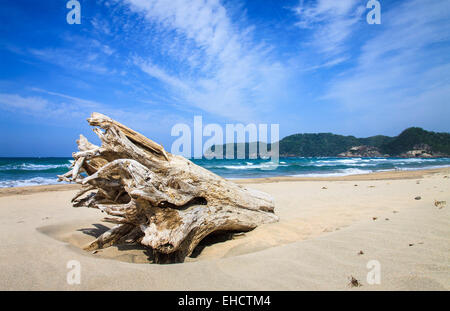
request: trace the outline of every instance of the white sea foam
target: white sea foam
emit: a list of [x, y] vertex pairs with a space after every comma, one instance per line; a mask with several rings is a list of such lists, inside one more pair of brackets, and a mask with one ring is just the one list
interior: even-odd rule
[[0, 166], [0, 170], [46, 170], [60, 168], [69, 168], [71, 164], [37, 164], [23, 163], [21, 164]]
[[358, 163], [363, 159], [359, 158], [353, 158], [351, 159], [336, 159], [326, 160], [312, 161], [309, 163], [313, 166], [320, 166], [318, 167], [325, 166], [329, 166], [348, 165], [353, 165]]
[[6, 180], [0, 181], [0, 188], [13, 187], [31, 186], [38, 185], [46, 185], [57, 184], [59, 183], [57, 179], [58, 178], [52, 178], [34, 177], [34, 178], [18, 180]]
[[374, 172], [371, 170], [364, 170], [352, 168], [347, 168], [349, 169], [343, 169], [335, 171], [337, 172], [323, 173], [313, 173], [299, 174], [291, 175], [289, 176], [298, 177], [323, 177], [344, 176], [351, 175], [366, 174]]
[[246, 170], [263, 169], [272, 168], [278, 166], [280, 166], [280, 164], [272, 162], [266, 162], [266, 163], [247, 165], [230, 165], [216, 166], [216, 168], [224, 168], [234, 170]]
[[433, 165], [435, 166], [417, 167], [412, 168], [410, 167], [397, 167], [393, 169], [368, 170], [364, 170], [353, 168], [343, 169], [328, 173], [311, 173], [301, 174], [289, 175], [295, 177], [333, 177], [353, 175], [373, 173], [374, 172], [383, 172], [399, 170], [402, 171], [420, 170], [427, 169], [433, 169], [450, 167], [450, 165]]
[[402, 170], [417, 170], [430, 169], [434, 169], [450, 167], [450, 165], [432, 165], [430, 166], [420, 167], [416, 167], [412, 168], [404, 167], [397, 168], [395, 169]]

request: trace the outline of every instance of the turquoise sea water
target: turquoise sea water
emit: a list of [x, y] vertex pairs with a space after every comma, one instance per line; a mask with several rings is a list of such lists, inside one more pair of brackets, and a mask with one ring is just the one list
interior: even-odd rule
[[[423, 159], [383, 158], [321, 158], [280, 158], [279, 164], [264, 160], [253, 160], [249, 159], [239, 160], [192, 160], [197, 164], [204, 167], [225, 178], [249, 178], [283, 176], [303, 176], [307, 177], [326, 176], [339, 176], [391, 170], [411, 170], [427, 168], [450, 167], [450, 158]], [[0, 158], [0, 187], [11, 187], [50, 184], [57, 184], [57, 175], [67, 172], [73, 159], [69, 158]]]

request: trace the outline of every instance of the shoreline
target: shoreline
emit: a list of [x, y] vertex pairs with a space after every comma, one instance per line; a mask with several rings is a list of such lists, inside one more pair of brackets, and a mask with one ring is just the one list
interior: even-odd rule
[[237, 179], [232, 181], [241, 184], [266, 183], [271, 183], [289, 181], [359, 181], [382, 180], [390, 180], [413, 179], [422, 178], [427, 175], [431, 175], [441, 173], [450, 174], [450, 167], [444, 167], [440, 168], [423, 169], [411, 170], [394, 170], [373, 172], [365, 174], [356, 174], [340, 176], [309, 177], [291, 176], [285, 176], [261, 178]]
[[[390, 180], [413, 179], [422, 178], [427, 175], [438, 174], [436, 173], [450, 174], [450, 167], [444, 167], [442, 168], [423, 169], [413, 170], [398, 170], [373, 172], [365, 174], [357, 174], [341, 176], [308, 177], [281, 176], [277, 177], [247, 178], [249, 179], [233, 179], [230, 181], [240, 184], [271, 183], [295, 181], [301, 181], [305, 182], [312, 181], [360, 181], [383, 180]], [[0, 188], [0, 197], [32, 194], [41, 192], [62, 191], [78, 190], [81, 186], [77, 184], [51, 184], [49, 185], [43, 185], [25, 186]]]

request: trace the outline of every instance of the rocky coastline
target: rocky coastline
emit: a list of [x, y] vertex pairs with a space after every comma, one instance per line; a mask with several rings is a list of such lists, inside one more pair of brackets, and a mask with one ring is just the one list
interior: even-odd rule
[[438, 152], [434, 152], [430, 146], [426, 144], [418, 144], [413, 147], [413, 149], [402, 153], [399, 155], [394, 156], [387, 154], [382, 154], [378, 147], [364, 145], [358, 146], [354, 146], [350, 148], [345, 152], [338, 154], [338, 157], [348, 158], [351, 157], [385, 157], [408, 158], [436, 158], [445, 157], [445, 155]]

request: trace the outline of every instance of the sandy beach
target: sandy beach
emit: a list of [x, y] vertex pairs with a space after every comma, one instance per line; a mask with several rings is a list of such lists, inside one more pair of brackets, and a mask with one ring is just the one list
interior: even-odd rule
[[[271, 194], [275, 199], [279, 222], [261, 226], [250, 232], [233, 236], [207, 237], [191, 256], [183, 264], [161, 265], [153, 264], [149, 253], [144, 247], [120, 245], [101, 250], [94, 254], [81, 248], [112, 225], [101, 221], [104, 215], [98, 209], [72, 208], [70, 200], [77, 190], [77, 185], [42, 186], [0, 189], [0, 290], [450, 290], [450, 168], [417, 171], [398, 171], [330, 178], [270, 178], [235, 181]], [[66, 265], [71, 259], [81, 263], [81, 284], [69, 285], [65, 279], [69, 270]], [[380, 265], [380, 284], [367, 284], [367, 263], [375, 259]], [[349, 284], [351, 276], [360, 282], [361, 286], [353, 287]]]

